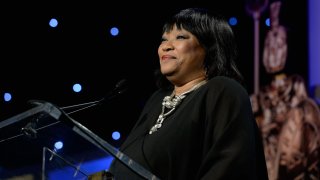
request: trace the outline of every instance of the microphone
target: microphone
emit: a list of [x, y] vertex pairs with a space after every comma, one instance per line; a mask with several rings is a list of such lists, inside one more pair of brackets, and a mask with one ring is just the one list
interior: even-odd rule
[[[105, 96], [99, 100], [78, 104], [68, 106], [60, 107], [60, 109], [65, 110], [71, 109], [73, 108], [80, 108], [76, 110], [67, 113], [65, 114], [70, 114], [86, 109], [94, 106], [99, 105], [106, 102], [107, 101], [111, 100], [119, 95], [124, 93], [127, 89], [127, 80], [125, 79], [121, 79], [110, 92]], [[83, 107], [81, 108], [80, 107]]]
[[[125, 79], [123, 79], [119, 81], [111, 91], [105, 96], [99, 100], [89, 102], [78, 104], [68, 106], [60, 107], [61, 110], [66, 110], [76, 108], [80, 108], [73, 111], [67, 113], [65, 114], [70, 114], [86, 109], [94, 106], [99, 105], [106, 102], [107, 101], [111, 100], [119, 95], [124, 93], [127, 89], [127, 80]], [[29, 100], [28, 102], [33, 105], [40, 105], [44, 103], [46, 101], [38, 100]]]
[[125, 79], [120, 80], [115, 86], [114, 89], [109, 92], [106, 96], [99, 100], [98, 100], [99, 102], [97, 103], [102, 103], [106, 101], [110, 100], [116, 97], [121, 94], [122, 94], [126, 91], [128, 87], [127, 86], [127, 80]]

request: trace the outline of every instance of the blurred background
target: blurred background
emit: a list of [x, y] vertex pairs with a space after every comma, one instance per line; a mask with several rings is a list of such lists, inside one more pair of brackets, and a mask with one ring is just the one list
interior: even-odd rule
[[[255, 94], [255, 83], [259, 82], [258, 86], [267, 85], [270, 79], [262, 64], [262, 55], [265, 36], [270, 29], [270, 19], [269, 6], [273, 1], [242, 0], [236, 1], [227, 0], [217, 1], [195, 1], [121, 2], [70, 2], [48, 1], [39, 3], [31, 2], [0, 3], [1, 40], [0, 103], [0, 123], [34, 107], [29, 100], [40, 100], [49, 102], [59, 107], [63, 107], [95, 101], [105, 97], [113, 90], [118, 82], [125, 79], [127, 90], [118, 96], [93, 107], [70, 114], [70, 116], [116, 148], [120, 146], [137, 120], [145, 102], [156, 88], [152, 73], [158, 68], [158, 61], [157, 50], [161, 37], [162, 26], [166, 19], [182, 9], [189, 7], [202, 7], [221, 14], [227, 18], [233, 29], [238, 43], [240, 59], [237, 63], [246, 81], [247, 89], [249, 94]], [[310, 83], [310, 79], [320, 75], [310, 75], [309, 32], [309, 26], [308, 1], [287, 1], [283, 0], [280, 15], [280, 22], [287, 28], [288, 53], [284, 73], [289, 74], [298, 74], [304, 79], [308, 95], [316, 100], [316, 79]], [[28, 174], [20, 164], [23, 159], [17, 159], [14, 163], [10, 157], [2, 153], [1, 157], [0, 172], [4, 178], [21, 174]], [[63, 143], [66, 149], [68, 141], [73, 141], [72, 154], [83, 153], [85, 141], [75, 141], [73, 135], [63, 133], [61, 128], [52, 126], [51, 131], [56, 133], [57, 139]], [[19, 154], [23, 148], [24, 153], [28, 151], [28, 143], [22, 147], [9, 148], [4, 144], [15, 139], [3, 140], [0, 145], [6, 153]], [[104, 164], [95, 166], [89, 174], [108, 168], [109, 159]], [[28, 157], [41, 157], [38, 151], [30, 150]], [[259, 66], [255, 66], [255, 50], [258, 50]], [[254, 67], [258, 67], [259, 74], [255, 74]], [[11, 161], [11, 166], [5, 167], [7, 161]], [[46, 129], [41, 129], [39, 133], [44, 133]], [[100, 155], [91, 159], [99, 159]], [[12, 134], [22, 134], [18, 131]], [[319, 66], [318, 63], [311, 66]]]

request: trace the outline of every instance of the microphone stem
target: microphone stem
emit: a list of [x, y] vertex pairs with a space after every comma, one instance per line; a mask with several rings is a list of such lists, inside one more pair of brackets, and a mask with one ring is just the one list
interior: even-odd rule
[[[65, 113], [69, 115], [82, 110], [89, 108], [98, 104], [99, 102], [100, 101], [96, 101], [96, 103], [91, 102], [93, 103], [91, 105], [75, 110], [67, 113]], [[84, 104], [86, 104], [85, 102]]]
[[[73, 105], [61, 107], [60, 109], [67, 109], [79, 107], [89, 105], [92, 105], [93, 103], [93, 105], [98, 103], [101, 101], [99, 100], [95, 101], [79, 104]], [[88, 106], [90, 107], [92, 106]]]

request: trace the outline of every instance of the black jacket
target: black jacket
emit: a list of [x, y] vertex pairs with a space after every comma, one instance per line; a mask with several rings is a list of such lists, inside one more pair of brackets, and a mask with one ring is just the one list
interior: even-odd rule
[[[224, 77], [215, 77], [210, 80], [203, 86], [187, 95], [182, 102], [170, 116], [165, 119], [160, 129], [149, 136], [148, 132], [155, 123], [161, 111], [163, 97], [171, 94], [171, 91], [159, 90], [154, 93], [147, 102], [141, 114], [139, 119], [124, 143], [121, 146], [120, 150], [149, 171], [161, 179], [166, 180], [191, 180], [206, 179], [210, 180], [221, 179], [240, 179], [253, 180], [257, 179], [261, 180], [268, 179], [265, 161], [260, 133], [253, 116], [249, 97], [245, 89], [237, 82], [231, 79]], [[114, 161], [111, 165], [109, 171], [114, 175], [116, 180], [129, 179], [143, 179], [118, 161]]]

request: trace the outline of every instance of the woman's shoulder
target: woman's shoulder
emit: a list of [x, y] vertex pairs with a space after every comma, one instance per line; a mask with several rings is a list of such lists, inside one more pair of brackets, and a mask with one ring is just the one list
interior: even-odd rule
[[230, 78], [231, 77], [221, 76], [216, 76], [212, 78], [207, 82], [211, 85], [220, 85], [220, 87], [235, 87], [244, 88], [239, 82], [234, 79]]
[[218, 76], [211, 78], [208, 82], [208, 86], [210, 89], [214, 89], [216, 91], [220, 91], [234, 93], [236, 92], [237, 93], [241, 92], [247, 94], [247, 90], [245, 88], [241, 83], [236, 80], [229, 77], [223, 76]]

